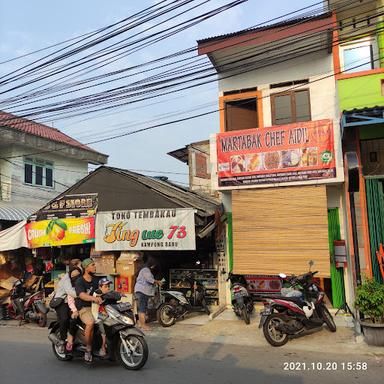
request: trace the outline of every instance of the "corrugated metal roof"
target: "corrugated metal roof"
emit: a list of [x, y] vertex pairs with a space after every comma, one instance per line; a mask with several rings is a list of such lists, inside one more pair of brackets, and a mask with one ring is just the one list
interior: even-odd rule
[[25, 220], [32, 214], [40, 207], [35, 207], [22, 205], [9, 202], [0, 201], [0, 220], [11, 221], [18, 221]]
[[250, 33], [263, 31], [265, 30], [294, 25], [298, 23], [308, 21], [319, 20], [324, 19], [332, 15], [332, 13], [328, 12], [316, 16], [306, 17], [291, 19], [276, 23], [254, 28], [249, 28], [235, 32], [230, 33], [206, 38], [198, 40], [197, 41], [198, 44], [202, 44], [204, 43], [216, 41], [223, 40], [234, 37], [245, 35]]
[[214, 215], [216, 211], [220, 206], [220, 202], [212, 197], [194, 192], [175, 184], [165, 181], [136, 173], [122, 169], [110, 167], [100, 167], [103, 168], [108, 168], [132, 178], [145, 185], [151, 188], [157, 192], [172, 200], [186, 208], [195, 208], [199, 216], [206, 217]]
[[67, 135], [59, 130], [31, 120], [25, 118], [21, 118], [9, 113], [0, 110], [0, 126], [13, 129], [22, 132], [57, 142], [88, 151], [96, 153], [101, 153], [83, 144]]

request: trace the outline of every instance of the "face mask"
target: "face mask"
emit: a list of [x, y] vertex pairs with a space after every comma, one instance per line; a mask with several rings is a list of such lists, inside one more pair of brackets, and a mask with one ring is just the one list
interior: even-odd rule
[[88, 271], [89, 275], [94, 276], [95, 276], [96, 272], [89, 272]]

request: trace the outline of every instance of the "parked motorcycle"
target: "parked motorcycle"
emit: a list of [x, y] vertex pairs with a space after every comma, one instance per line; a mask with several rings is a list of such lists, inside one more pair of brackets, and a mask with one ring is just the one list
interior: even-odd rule
[[190, 273], [182, 280], [190, 286], [185, 293], [180, 291], [172, 290], [163, 290], [159, 286], [160, 296], [160, 304], [157, 309], [156, 313], [158, 322], [164, 327], [170, 327], [179, 319], [191, 312], [199, 312], [204, 311], [207, 315], [211, 314], [206, 302], [205, 287], [200, 282], [196, 280], [194, 274]]
[[263, 332], [266, 339], [272, 346], [281, 346], [287, 343], [290, 338], [297, 337], [311, 330], [319, 329], [325, 323], [331, 332], [336, 332], [336, 326], [332, 316], [326, 307], [324, 301], [325, 294], [319, 286], [313, 279], [314, 275], [319, 272], [309, 272], [299, 276], [292, 276], [288, 277], [283, 274], [278, 275], [287, 282], [293, 290], [291, 295], [270, 297], [264, 301], [264, 309], [261, 313], [259, 328], [263, 327]]
[[23, 280], [17, 280], [12, 286], [10, 303], [8, 306], [8, 314], [10, 318], [20, 320], [20, 326], [23, 321], [28, 322], [36, 322], [41, 327], [45, 327], [47, 323], [47, 314], [49, 310], [44, 303], [44, 290], [39, 290], [34, 293], [27, 292]]
[[247, 325], [250, 324], [250, 316], [254, 310], [254, 306], [252, 298], [247, 289], [247, 284], [244, 276], [240, 275], [234, 275], [230, 272], [226, 281], [231, 281], [231, 287], [232, 307], [235, 314], [240, 318], [242, 318]]
[[[135, 327], [135, 320], [131, 304], [126, 302], [119, 302], [122, 296], [117, 292], [113, 291], [101, 296], [106, 303], [105, 308], [107, 318], [103, 321], [107, 339], [107, 359], [114, 361], [118, 360], [126, 369], [133, 370], [139, 370], [144, 366], [148, 358], [149, 352], [144, 333]], [[50, 332], [49, 339], [52, 343], [52, 350], [57, 359], [61, 361], [68, 361], [75, 357], [83, 357], [86, 350], [85, 337], [85, 328], [79, 319], [77, 327], [78, 327], [71, 354], [61, 353], [60, 349], [60, 329], [59, 322], [55, 321], [49, 325]], [[102, 338], [97, 325], [95, 323], [92, 350], [99, 351], [102, 345]], [[100, 357], [95, 351], [92, 355], [97, 358], [104, 359], [106, 357]]]

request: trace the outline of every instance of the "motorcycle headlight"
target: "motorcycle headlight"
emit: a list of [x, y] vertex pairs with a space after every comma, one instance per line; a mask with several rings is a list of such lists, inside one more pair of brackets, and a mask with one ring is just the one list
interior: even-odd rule
[[128, 325], [134, 325], [134, 320], [131, 318], [127, 316], [121, 315], [119, 319], [123, 322]]

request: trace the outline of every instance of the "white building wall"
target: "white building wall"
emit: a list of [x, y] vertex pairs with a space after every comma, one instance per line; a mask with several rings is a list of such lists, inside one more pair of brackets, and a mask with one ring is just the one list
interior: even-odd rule
[[57, 153], [46, 153], [39, 155], [31, 156], [44, 160], [49, 161], [53, 163], [53, 173], [54, 185], [52, 188], [48, 187], [30, 185], [24, 183], [24, 162], [23, 155], [34, 152], [29, 148], [25, 148], [21, 146], [14, 146], [6, 150], [0, 149], [0, 157], [13, 157], [8, 159], [10, 161], [2, 160], [0, 164], [0, 168], [2, 176], [1, 183], [11, 183], [11, 201], [13, 202], [40, 208], [50, 200], [67, 189], [88, 174], [88, 162], [69, 158]]
[[[223, 96], [225, 91], [230, 91], [257, 87], [257, 90], [262, 93], [263, 117], [263, 126], [266, 127], [272, 126], [272, 118], [270, 98], [271, 94], [293, 89], [310, 89], [311, 116], [312, 120], [330, 119], [333, 120], [337, 178], [330, 182], [344, 182], [344, 177], [341, 140], [339, 124], [338, 103], [335, 79], [333, 75], [333, 60], [332, 55], [323, 50], [322, 52], [318, 52], [285, 62], [270, 66], [239, 75], [219, 80], [219, 88], [220, 96]], [[297, 86], [292, 86], [270, 89], [270, 84], [275, 84], [302, 79], [308, 79], [310, 83]], [[217, 188], [217, 163], [211, 167], [212, 171], [212, 176], [213, 188]], [[328, 184], [331, 180], [316, 180], [306, 182], [306, 184]], [[289, 183], [280, 183], [279, 186], [287, 186], [302, 185], [302, 182]], [[211, 137], [211, 157], [215, 146], [215, 139]], [[268, 186], [260, 185], [252, 188], [265, 188]], [[217, 161], [214, 156], [210, 161]], [[246, 189], [250, 186], [237, 187]], [[232, 186], [227, 189], [234, 189]]]

